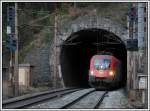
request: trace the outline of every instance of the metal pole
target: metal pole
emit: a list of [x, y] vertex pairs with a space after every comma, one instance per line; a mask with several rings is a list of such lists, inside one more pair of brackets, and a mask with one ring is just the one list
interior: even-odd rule
[[11, 83], [11, 89], [13, 93], [12, 92], [12, 97], [14, 94], [14, 77], [13, 72], [14, 74], [13, 69], [13, 54], [11, 50], [10, 52], [10, 58], [9, 71], [9, 75]]
[[54, 30], [54, 49], [55, 55], [54, 53], [55, 58], [54, 69], [54, 86], [56, 89], [57, 85], [57, 49], [56, 45], [57, 41], [57, 23], [58, 19], [57, 12], [57, 4], [55, 4], [55, 22], [54, 27], [55, 25]]
[[[139, 55], [139, 65], [140, 73], [141, 71], [144, 75], [144, 67], [141, 66], [145, 65], [143, 63], [144, 59], [143, 59], [145, 55], [144, 54], [144, 49], [145, 51], [144, 44], [144, 39], [145, 35], [144, 32], [145, 34], [144, 29], [145, 24], [143, 23], [145, 23], [144, 20], [144, 15], [145, 17], [144, 12], [144, 3], [138, 3], [138, 41]], [[145, 104], [146, 97], [145, 90], [144, 88], [142, 91], [142, 95], [141, 100], [142, 98], [142, 103]]]
[[138, 41], [139, 55], [139, 68], [141, 72], [142, 70], [142, 60], [143, 58], [142, 59], [143, 54], [144, 40], [144, 35], [145, 37], [144, 32], [144, 4], [142, 3], [138, 3]]
[[138, 3], [138, 46], [140, 50], [143, 48], [144, 44], [144, 4], [142, 3]]
[[145, 101], [145, 92], [146, 91], [142, 90], [142, 102], [144, 105]]
[[18, 8], [18, 4], [16, 2], [15, 4], [15, 37], [14, 35], [16, 42], [16, 46], [15, 55], [14, 60], [15, 58], [14, 63], [14, 96], [18, 96], [19, 92], [19, 87], [18, 74], [18, 26], [17, 28], [18, 24], [18, 13], [17, 12]]

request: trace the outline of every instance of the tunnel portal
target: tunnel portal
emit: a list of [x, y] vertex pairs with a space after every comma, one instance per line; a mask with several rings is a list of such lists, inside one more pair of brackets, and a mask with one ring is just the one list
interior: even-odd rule
[[63, 43], [62, 48], [61, 46], [60, 61], [61, 69], [64, 82], [65, 86], [73, 86], [88, 87], [88, 74], [89, 70], [90, 62], [91, 57], [96, 54], [100, 51], [105, 51], [112, 52], [115, 57], [119, 59], [122, 63], [122, 70], [123, 74], [122, 85], [124, 85], [126, 84], [127, 72], [127, 54], [126, 47], [123, 41], [117, 36], [111, 32], [101, 29], [84, 29], [86, 30], [81, 30], [77, 32], [71, 34]]

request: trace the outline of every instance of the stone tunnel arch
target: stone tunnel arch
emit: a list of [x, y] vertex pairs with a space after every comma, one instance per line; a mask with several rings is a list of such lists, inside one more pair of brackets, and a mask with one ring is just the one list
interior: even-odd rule
[[[58, 81], [61, 82], [58, 79], [62, 74], [61, 84], [62, 82], [67, 86], [87, 86], [87, 79], [89, 64], [89, 60], [92, 55], [97, 53], [95, 51], [96, 47], [91, 45], [87, 45], [89, 42], [89, 44], [95, 42], [97, 37], [97, 34], [101, 34], [102, 38], [99, 37], [101, 43], [103, 38], [106, 42], [108, 39], [103, 35], [111, 35], [111, 37], [109, 37], [114, 39], [113, 42], [120, 41], [120, 43], [116, 45], [112, 44], [111, 45], [103, 46], [103, 49], [111, 47], [116, 48], [116, 50], [111, 50], [123, 63], [124, 76], [123, 80], [123, 84], [125, 85], [127, 76], [127, 57], [126, 42], [125, 42], [128, 36], [127, 31], [125, 28], [115, 22], [114, 22], [107, 18], [98, 17], [94, 18], [88, 17], [84, 16], [86, 17], [80, 17], [77, 19], [68, 23], [65, 23], [62, 28], [59, 29], [59, 33], [57, 35], [57, 41], [55, 44], [53, 41], [50, 51], [52, 53], [50, 57], [50, 67], [52, 75], [50, 76], [55, 77], [56, 77]], [[57, 69], [57, 75], [53, 75], [54, 70], [55, 70], [54, 66], [55, 62], [54, 61], [55, 55], [53, 54], [54, 52], [54, 44], [60, 45], [57, 48], [57, 66], [61, 67]]]
[[[126, 57], [127, 59], [126, 48], [124, 42], [118, 37], [112, 33], [102, 29], [83, 29], [85, 30], [81, 30], [78, 32], [71, 34], [71, 36], [66, 40], [61, 48], [60, 58], [60, 62], [63, 79], [66, 86], [80, 86], [84, 87], [88, 86], [88, 74], [90, 62], [91, 57], [96, 54], [97, 54], [98, 51], [103, 51], [103, 50], [107, 51], [112, 52], [115, 57], [119, 59], [122, 63], [123, 77], [122, 81], [125, 85], [126, 77]], [[101, 43], [99, 45], [95, 45], [96, 41], [97, 42]], [[99, 37], [99, 41], [98, 39]]]

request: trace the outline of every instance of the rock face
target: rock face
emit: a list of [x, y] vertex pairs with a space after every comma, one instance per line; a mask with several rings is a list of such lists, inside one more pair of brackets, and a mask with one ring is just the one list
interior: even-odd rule
[[32, 65], [33, 66], [33, 70], [32, 77], [33, 85], [40, 85], [50, 82], [50, 73], [49, 60], [48, 62], [49, 58], [49, 51], [50, 45], [48, 44], [44, 46], [41, 46], [43, 47], [33, 49], [32, 51], [28, 53], [24, 60], [24, 63], [28, 63]]

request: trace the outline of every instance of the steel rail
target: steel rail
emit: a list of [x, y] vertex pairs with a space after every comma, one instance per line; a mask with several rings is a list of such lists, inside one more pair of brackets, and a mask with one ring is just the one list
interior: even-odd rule
[[104, 92], [97, 102], [93, 108], [94, 109], [98, 109], [98, 108], [102, 102], [105, 96], [108, 92], [107, 90], [106, 92]]

